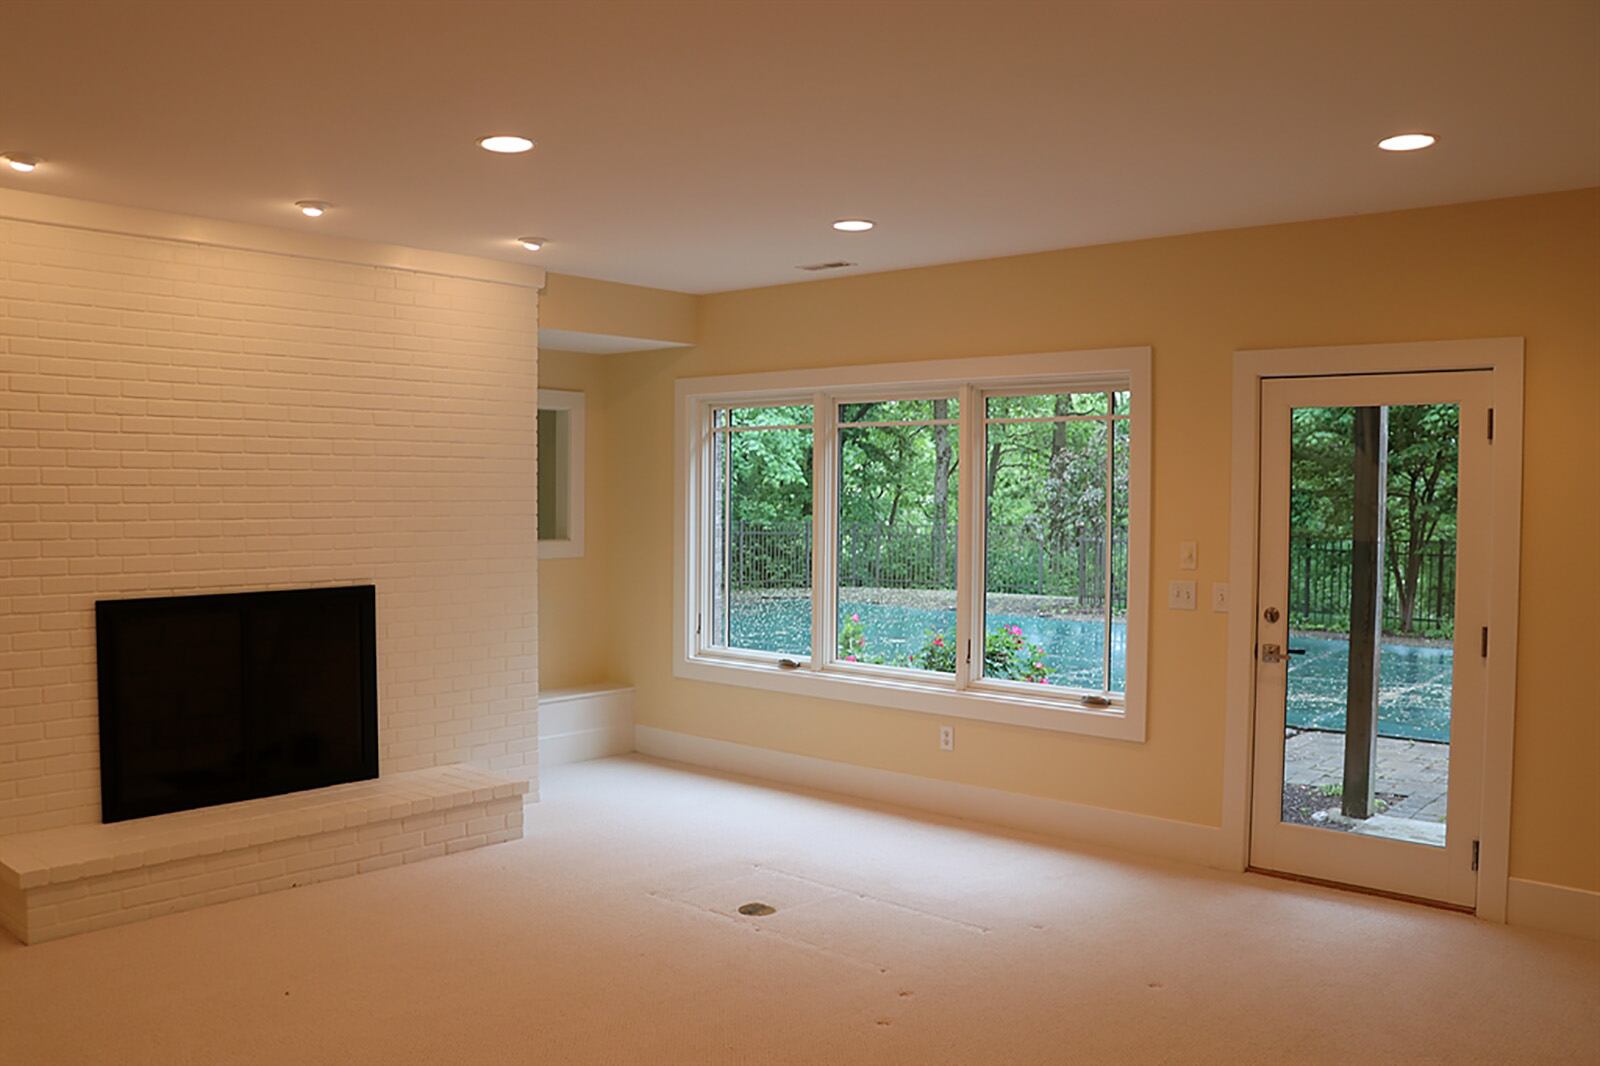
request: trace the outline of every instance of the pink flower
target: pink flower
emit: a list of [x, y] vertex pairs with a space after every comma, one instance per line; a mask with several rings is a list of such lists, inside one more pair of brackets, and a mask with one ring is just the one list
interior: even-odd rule
[[1020, 626], [1014, 626], [1010, 628], [1010, 633], [1015, 636], [1022, 636], [1022, 631]]
[[851, 662], [857, 661], [857, 656], [853, 654], [848, 654], [850, 655], [845, 656], [845, 660]]
[[942, 636], [936, 636], [933, 641], [934, 646], [941, 647], [944, 645], [944, 640]]
[[860, 622], [859, 614], [853, 613], [850, 617], [850, 622]]

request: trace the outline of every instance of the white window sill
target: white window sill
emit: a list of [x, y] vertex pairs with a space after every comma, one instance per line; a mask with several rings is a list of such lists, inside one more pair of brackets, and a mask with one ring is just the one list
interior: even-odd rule
[[1058, 697], [1046, 699], [990, 690], [959, 690], [943, 685], [814, 670], [807, 667], [784, 669], [769, 661], [678, 656], [674, 675], [689, 680], [731, 685], [1031, 728], [1140, 742], [1146, 738], [1143, 711], [1130, 696], [1128, 706], [1115, 708], [1091, 707]]

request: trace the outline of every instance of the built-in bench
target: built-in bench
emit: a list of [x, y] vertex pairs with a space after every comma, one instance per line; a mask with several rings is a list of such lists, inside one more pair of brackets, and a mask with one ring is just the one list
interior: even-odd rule
[[470, 766], [459, 765], [418, 770], [316, 790], [117, 823], [70, 826], [0, 838], [0, 924], [27, 944], [200, 906], [361, 873], [521, 837], [527, 781]]
[[539, 764], [544, 767], [629, 753], [634, 750], [634, 723], [633, 688], [624, 686], [599, 685], [587, 687], [540, 691], [539, 696]]

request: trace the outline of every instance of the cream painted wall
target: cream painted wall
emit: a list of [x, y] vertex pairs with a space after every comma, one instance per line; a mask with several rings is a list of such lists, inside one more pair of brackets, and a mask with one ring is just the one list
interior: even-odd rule
[[[1221, 822], [1225, 615], [1152, 610], [1149, 736], [1142, 745], [961, 720], [955, 753], [938, 753], [934, 718], [906, 712], [678, 680], [672, 676], [673, 382], [679, 376], [1123, 345], [1153, 345], [1155, 354], [1153, 586], [1176, 576], [1177, 544], [1198, 541], [1200, 588], [1227, 579], [1231, 356], [1235, 349], [1512, 335], [1526, 337], [1528, 414], [1512, 875], [1556, 884], [1600, 889], [1600, 680], [1594, 604], [1600, 597], [1600, 494], [1595, 479], [1600, 440], [1600, 189], [1461, 206], [1169, 238], [713, 295], [701, 299], [698, 347], [609, 357], [602, 365], [606, 429], [590, 432], [616, 460], [604, 468], [604, 502], [590, 510], [590, 528], [611, 532], [603, 580], [559, 590], [554, 566], [545, 569], [543, 667], [554, 671], [555, 640], [590, 641], [587, 652], [567, 652], [576, 672], [602, 669], [636, 685], [639, 723], [734, 742], [1209, 825]], [[550, 634], [585, 618], [603, 597], [616, 613], [584, 633]], [[543, 383], [581, 382], [592, 369], [569, 366], [569, 378], [546, 353]]]
[[616, 681], [619, 669], [613, 643], [607, 638], [615, 613], [607, 562], [610, 523], [600, 519], [609, 514], [612, 482], [604, 467], [613, 438], [606, 400], [607, 361], [615, 357], [543, 349], [540, 353], [540, 388], [579, 391], [586, 396], [586, 525], [583, 557], [539, 560], [539, 607], [542, 623], [539, 634], [540, 688], [545, 691]]
[[554, 273], [550, 273], [541, 299], [540, 328], [685, 344], [695, 341], [698, 298], [690, 294]]

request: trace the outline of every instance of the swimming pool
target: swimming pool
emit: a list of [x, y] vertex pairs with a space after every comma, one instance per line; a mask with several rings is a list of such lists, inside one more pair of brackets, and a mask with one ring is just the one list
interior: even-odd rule
[[[1453, 652], [1449, 645], [1384, 643], [1380, 651], [1380, 736], [1448, 742]], [[1289, 661], [1288, 723], [1291, 727], [1338, 731], [1344, 728], [1348, 641], [1334, 636], [1296, 634], [1292, 646], [1306, 650]], [[1104, 624], [1090, 619], [999, 613], [990, 617], [990, 627], [1020, 625], [1027, 640], [1043, 646], [1052, 683], [1097, 688], [1102, 687], [1101, 640]], [[951, 636], [955, 623], [954, 610], [845, 601], [840, 604], [842, 618], [858, 613], [867, 635], [867, 652], [890, 662], [901, 661], [922, 646], [930, 630]], [[809, 647], [810, 603], [806, 598], [759, 600], [738, 605], [731, 622], [736, 646], [802, 654]], [[1112, 624], [1112, 688], [1121, 689], [1125, 675], [1125, 632], [1122, 623]]]

